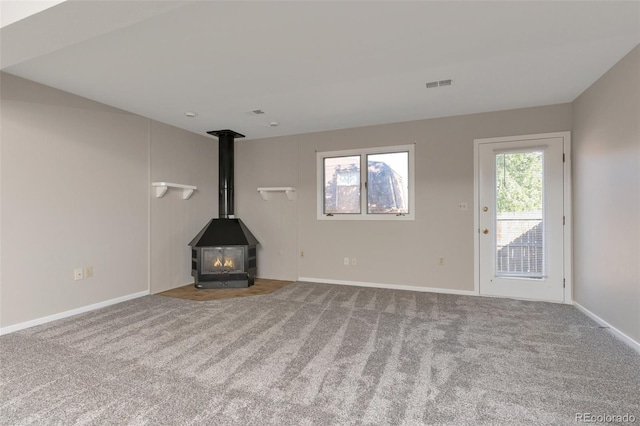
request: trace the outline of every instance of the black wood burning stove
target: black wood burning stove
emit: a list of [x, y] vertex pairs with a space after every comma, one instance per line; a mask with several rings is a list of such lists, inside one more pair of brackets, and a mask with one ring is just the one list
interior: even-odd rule
[[189, 244], [192, 250], [192, 275], [195, 280], [195, 287], [199, 289], [230, 288], [240, 288], [253, 286], [257, 269], [257, 240], [240, 219], [234, 217], [234, 139], [243, 135], [230, 130], [220, 130], [207, 133], [218, 137], [219, 143], [219, 218], [211, 220]]

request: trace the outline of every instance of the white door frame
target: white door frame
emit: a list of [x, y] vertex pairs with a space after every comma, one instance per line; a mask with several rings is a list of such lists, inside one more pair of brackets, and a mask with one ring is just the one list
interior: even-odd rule
[[572, 291], [572, 207], [571, 181], [571, 131], [559, 132], [491, 138], [474, 139], [474, 293], [480, 296], [480, 243], [479, 234], [480, 230], [479, 223], [480, 218], [479, 213], [479, 144], [486, 143], [503, 142], [550, 138], [563, 138], [564, 153], [563, 174], [563, 189], [565, 225], [563, 235], [564, 251], [563, 256], [565, 285], [564, 290], [564, 304], [573, 304]]

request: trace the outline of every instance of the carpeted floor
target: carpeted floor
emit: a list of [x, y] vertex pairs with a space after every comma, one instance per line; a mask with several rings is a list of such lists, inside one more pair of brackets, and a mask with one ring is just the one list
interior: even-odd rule
[[640, 356], [571, 306], [532, 302], [305, 283], [295, 283], [273, 293], [260, 296], [202, 302], [155, 296], [150, 296], [0, 337], [1, 377], [0, 424], [177, 425], [408, 425], [439, 424], [456, 425], [495, 424], [514, 425], [575, 424], [575, 413], [622, 415], [629, 412], [640, 419]]

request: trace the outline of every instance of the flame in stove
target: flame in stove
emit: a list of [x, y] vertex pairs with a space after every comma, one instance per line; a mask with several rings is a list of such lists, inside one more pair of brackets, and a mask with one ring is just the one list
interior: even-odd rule
[[227, 268], [232, 268], [234, 267], [234, 263], [232, 259], [228, 258], [224, 258], [224, 264], [220, 257], [217, 257], [213, 263], [213, 266], [216, 268], [222, 267]]

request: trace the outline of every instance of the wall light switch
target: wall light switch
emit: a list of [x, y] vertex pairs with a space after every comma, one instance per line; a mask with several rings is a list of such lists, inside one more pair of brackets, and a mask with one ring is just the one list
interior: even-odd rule
[[344, 260], [343, 261], [345, 266], [349, 266], [350, 262], [349, 258], [348, 257], [344, 257]]
[[84, 276], [85, 278], [89, 278], [93, 277], [93, 268], [92, 266], [88, 266], [84, 268]]

